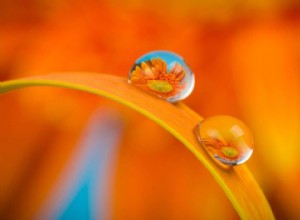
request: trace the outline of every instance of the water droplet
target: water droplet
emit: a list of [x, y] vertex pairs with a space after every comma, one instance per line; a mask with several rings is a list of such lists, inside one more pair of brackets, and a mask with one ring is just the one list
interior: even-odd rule
[[200, 143], [211, 156], [223, 164], [231, 166], [237, 165], [241, 164], [245, 162], [251, 157], [253, 150], [253, 140], [251, 132], [247, 126], [241, 121], [235, 118], [230, 116], [221, 115], [207, 118], [202, 121], [196, 126], [195, 131], [196, 136]]
[[170, 102], [175, 102], [183, 99], [187, 97], [192, 91], [194, 87], [194, 82], [195, 82], [193, 73], [182, 57], [174, 53], [166, 51], [154, 51], [144, 55], [137, 60], [136, 61], [130, 71], [129, 76], [129, 82], [135, 86], [141, 89], [157, 96]]

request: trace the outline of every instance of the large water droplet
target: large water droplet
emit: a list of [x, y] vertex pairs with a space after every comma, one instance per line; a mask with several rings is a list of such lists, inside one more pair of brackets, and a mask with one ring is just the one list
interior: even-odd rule
[[183, 99], [187, 97], [192, 91], [194, 87], [195, 82], [193, 73], [182, 57], [174, 53], [166, 51], [154, 51], [144, 55], [137, 60], [136, 61], [130, 71], [129, 76], [129, 82], [135, 86], [141, 89], [157, 96], [170, 102], [175, 102]]
[[241, 121], [235, 118], [230, 116], [221, 115], [207, 118], [202, 121], [196, 126], [195, 131], [196, 136], [200, 143], [210, 155], [215, 159], [223, 164], [231, 166], [237, 165], [241, 164], [245, 162], [251, 157], [253, 150], [253, 140], [251, 132], [247, 126]]

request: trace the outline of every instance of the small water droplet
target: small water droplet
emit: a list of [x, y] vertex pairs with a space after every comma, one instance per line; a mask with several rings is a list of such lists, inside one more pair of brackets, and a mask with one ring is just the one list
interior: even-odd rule
[[248, 127], [240, 120], [230, 116], [221, 115], [207, 118], [202, 121], [196, 126], [195, 130], [195, 134], [200, 143], [209, 154], [211, 156], [215, 159], [223, 164], [230, 166], [238, 165], [243, 163], [247, 161], [251, 156], [253, 151], [253, 141], [252, 134]]
[[175, 102], [183, 99], [190, 95], [194, 87], [195, 82], [193, 73], [182, 57], [174, 53], [166, 51], [154, 51], [144, 55], [137, 60], [136, 61], [130, 71], [129, 76], [128, 82], [141, 89], [157, 96], [170, 102]]

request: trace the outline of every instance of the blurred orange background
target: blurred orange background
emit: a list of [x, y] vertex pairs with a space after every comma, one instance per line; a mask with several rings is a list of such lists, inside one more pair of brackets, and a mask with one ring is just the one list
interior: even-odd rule
[[[247, 164], [263, 190], [277, 219], [300, 219], [300, 165], [298, 156], [300, 152], [300, 37], [300, 2], [291, 0], [201, 1], [145, 1], [129, 0], [125, 1], [67, 0], [56, 1], [44, 0], [0, 0], [0, 81], [26, 76], [57, 72], [91, 72], [107, 73], [125, 77], [136, 59], [145, 53], [155, 50], [171, 50], [181, 55], [189, 64], [196, 76], [196, 87], [191, 96], [183, 102], [204, 117], [221, 114], [228, 114], [242, 119], [253, 131], [256, 145], [253, 156]], [[0, 96], [0, 219], [15, 219], [50, 218], [69, 219], [75, 213], [78, 219], [140, 219], [238, 219], [237, 214], [223, 192], [206, 170], [182, 144], [153, 122], [122, 106], [90, 94], [64, 89], [42, 87], [19, 90]], [[88, 185], [89, 194], [84, 194], [85, 201], [76, 197], [81, 182], [68, 177], [69, 173], [79, 176], [86, 171], [79, 164], [88, 164], [81, 156], [89, 149], [98, 149], [85, 147], [85, 140], [98, 137], [87, 135], [94, 129], [93, 120], [99, 121], [100, 130], [115, 122], [117, 142], [106, 141], [107, 147], [114, 147], [113, 151], [107, 154], [109, 159], [103, 166], [95, 159], [95, 164], [107, 171], [93, 170], [91, 176], [99, 179], [97, 186]], [[76, 207], [74, 201], [81, 207], [90, 203], [87, 212]], [[71, 196], [64, 193], [72, 188]], [[95, 200], [90, 199], [91, 194], [97, 195]], [[94, 215], [89, 207], [94, 207]]]

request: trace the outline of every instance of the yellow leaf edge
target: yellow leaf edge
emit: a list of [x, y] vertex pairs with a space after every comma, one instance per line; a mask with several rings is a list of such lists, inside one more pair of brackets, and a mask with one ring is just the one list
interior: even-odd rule
[[[193, 133], [193, 127], [202, 120], [202, 117], [180, 102], [173, 104], [164, 101], [137, 89], [127, 83], [127, 79], [107, 74], [91, 73], [60, 73], [40, 76], [27, 77], [19, 79], [0, 82], [0, 94], [13, 90], [26, 87], [41, 86], [46, 86], [61, 87], [83, 91], [105, 97], [122, 104], [140, 113], [155, 122], [166, 130], [176, 138], [192, 152], [196, 157], [207, 169], [221, 187], [237, 212], [241, 219], [275, 219], [269, 204], [260, 188], [245, 164], [228, 169], [221, 168], [211, 159], [204, 149], [200, 148]], [[167, 120], [170, 115], [170, 111], [173, 120]], [[163, 114], [162, 108], [167, 111]]]

